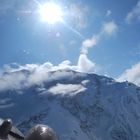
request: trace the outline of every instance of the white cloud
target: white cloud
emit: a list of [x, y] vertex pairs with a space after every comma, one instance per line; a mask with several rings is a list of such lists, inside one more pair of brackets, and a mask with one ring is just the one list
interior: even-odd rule
[[127, 23], [130, 23], [134, 20], [139, 20], [140, 22], [140, 0], [139, 0], [136, 5], [127, 15], [125, 19]]
[[72, 63], [68, 60], [66, 60], [59, 64], [59, 67], [64, 68], [64, 69], [70, 66], [71, 64]]
[[110, 36], [114, 34], [118, 30], [118, 26], [117, 25], [114, 21], [109, 21], [111, 22], [108, 22], [104, 24], [103, 25], [99, 32], [91, 37], [91, 38], [86, 39], [82, 42], [81, 53], [80, 57], [79, 58], [78, 65], [78, 69], [83, 72], [92, 71], [92, 72], [96, 72], [98, 68], [95, 63], [90, 60], [89, 59], [87, 55], [90, 48], [91, 48], [97, 45], [101, 39], [102, 37], [103, 39], [104, 35], [106, 35]]
[[115, 32], [119, 29], [118, 28], [117, 24], [113, 21], [106, 23], [103, 25], [102, 32], [108, 34], [109, 35], [113, 35], [115, 33], [117, 33]]
[[117, 24], [113, 21], [109, 21], [111, 22], [108, 22], [104, 24], [103, 25], [99, 32], [91, 37], [92, 38], [85, 39], [82, 44], [81, 53], [84, 54], [88, 54], [88, 49], [92, 47], [96, 46], [103, 36], [104, 38], [104, 34], [105, 36], [106, 34], [110, 36], [117, 32], [118, 28]]
[[93, 36], [92, 38], [84, 40], [82, 44], [81, 53], [86, 54], [88, 54], [88, 49], [96, 45], [97, 45], [98, 41], [100, 36], [98, 35]]
[[25, 80], [26, 79], [25, 75], [21, 72], [17, 72], [19, 73], [10, 73], [10, 75], [6, 74], [2, 76], [1, 75], [0, 82], [0, 92], [1, 90], [10, 89], [15, 89], [13, 88], [19, 89], [21, 85], [21, 82]]
[[118, 81], [126, 81], [126, 80], [130, 82], [134, 83], [139, 86], [140, 86], [140, 62], [134, 65], [129, 69], [125, 70], [125, 71], [118, 79]]
[[84, 72], [88, 72], [86, 71], [91, 72], [95, 71], [94, 72], [97, 70], [96, 69], [96, 64], [90, 60], [88, 59], [87, 55], [83, 54], [81, 54], [78, 61], [78, 67], [79, 71]]

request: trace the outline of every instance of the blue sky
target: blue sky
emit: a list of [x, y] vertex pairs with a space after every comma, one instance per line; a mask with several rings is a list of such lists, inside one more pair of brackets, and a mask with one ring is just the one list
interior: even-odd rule
[[[117, 79], [119, 76], [123, 79], [128, 79], [129, 71], [134, 74], [130, 81], [135, 77], [140, 78], [140, 8], [140, 1], [136, 0], [99, 0], [83, 0], [79, 1], [73, 0], [69, 1], [63, 0], [50, 1], [60, 6], [63, 12], [63, 21], [66, 23], [59, 22], [52, 25], [41, 21], [38, 11], [39, 8], [38, 3], [43, 4], [49, 1], [45, 0], [29, 0], [31, 1], [25, 0], [20, 1], [18, 0], [0, 0], [0, 64], [1, 70], [6, 65], [13, 63], [16, 63], [20, 65], [31, 64], [42, 64], [46, 62], [49, 62], [56, 66], [67, 59], [72, 66], [80, 65], [83, 72], [84, 71], [88, 71], [110, 76]], [[89, 67], [87, 69], [83, 66]]]

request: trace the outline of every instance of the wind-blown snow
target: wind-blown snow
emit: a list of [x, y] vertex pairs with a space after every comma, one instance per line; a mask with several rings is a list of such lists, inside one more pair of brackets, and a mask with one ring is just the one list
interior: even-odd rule
[[86, 90], [86, 88], [79, 84], [59, 84], [59, 83], [55, 86], [52, 87], [47, 91], [54, 94], [67, 94], [71, 93], [71, 95], [73, 95]]

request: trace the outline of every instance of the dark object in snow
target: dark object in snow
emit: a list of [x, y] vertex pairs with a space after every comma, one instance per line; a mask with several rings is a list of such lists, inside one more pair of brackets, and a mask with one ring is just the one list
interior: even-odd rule
[[37, 125], [30, 130], [25, 139], [26, 140], [58, 140], [56, 135], [54, 131], [52, 130], [54, 129], [52, 129], [46, 125], [42, 125], [40, 124], [38, 125]]
[[10, 140], [20, 140], [24, 139], [24, 135], [15, 127], [12, 126], [12, 121], [9, 119], [5, 119], [7, 120], [0, 119], [0, 140], [2, 139], [3, 140], [3, 139]]
[[0, 139], [7, 139], [8, 138], [8, 134], [9, 134], [12, 128], [12, 121], [9, 119], [5, 120], [4, 120], [1, 125], [0, 128]]

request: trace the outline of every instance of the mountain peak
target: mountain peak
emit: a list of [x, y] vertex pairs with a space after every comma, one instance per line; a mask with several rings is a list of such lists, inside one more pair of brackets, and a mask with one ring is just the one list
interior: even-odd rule
[[[139, 125], [140, 121], [140, 113], [139, 109], [140, 105], [140, 88], [130, 83], [126, 82], [120, 83], [111, 78], [90, 73], [90, 74], [73, 71], [74, 70], [62, 69], [64, 70], [48, 71], [44, 72], [38, 71], [28, 72], [23, 70], [16, 72], [5, 74], [1, 77], [0, 82], [5, 79], [5, 87], [0, 92], [0, 116], [4, 118], [12, 118], [16, 124], [23, 132], [27, 132], [30, 128], [36, 124], [40, 123], [47, 124], [54, 128], [59, 136], [62, 140], [66, 139], [69, 140], [73, 139], [82, 140], [88, 140], [97, 139], [101, 140], [105, 139], [112, 140], [133, 140], [138, 140], [140, 137], [139, 133], [140, 129]], [[6, 80], [12, 80], [14, 74], [18, 79], [13, 79], [14, 83], [10, 83], [10, 81], [8, 81], [9, 86], [10, 87], [6, 88]]]

